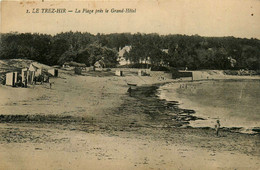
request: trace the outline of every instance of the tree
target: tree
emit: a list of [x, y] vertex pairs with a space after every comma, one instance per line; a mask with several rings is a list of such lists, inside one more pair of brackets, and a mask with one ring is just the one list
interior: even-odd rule
[[74, 61], [76, 60], [77, 54], [75, 51], [67, 51], [63, 53], [59, 59], [58, 62], [59, 65], [63, 65], [65, 62], [69, 62]]
[[88, 48], [86, 48], [84, 49], [79, 51], [76, 57], [75, 61], [79, 63], [83, 63], [87, 65], [88, 66], [90, 66], [90, 62], [88, 61], [90, 61], [89, 57], [90, 59], [90, 54], [88, 50]]
[[106, 47], [102, 47], [101, 44], [99, 44], [95, 43], [88, 46], [84, 51], [87, 51], [88, 55], [88, 63], [93, 66], [97, 61], [103, 60], [106, 64], [107, 67], [115, 67], [117, 64], [117, 52], [114, 50]]
[[63, 39], [58, 39], [53, 42], [49, 58], [48, 59], [50, 65], [54, 65], [59, 63], [58, 62], [60, 58], [62, 55], [63, 54], [68, 50], [69, 50], [69, 46], [70, 46], [67, 40]]
[[[59, 64], [71, 60], [89, 65], [93, 65], [97, 61], [103, 59], [107, 66], [115, 66], [117, 62], [117, 50], [127, 45], [131, 45], [131, 51], [123, 56], [133, 63], [146, 63], [149, 61], [155, 65], [169, 65], [172, 67], [188, 67], [191, 69], [231, 69], [231, 59], [235, 60], [235, 69], [247, 68], [248, 69], [260, 69], [260, 40], [256, 39], [252, 39], [229, 37], [201, 37], [197, 35], [193, 36], [179, 35], [169, 35], [147, 34], [136, 33], [136, 34], [125, 33], [107, 34], [97, 34], [96, 36], [89, 33], [74, 32], [70, 31], [54, 35], [23, 33], [13, 33], [1, 34], [0, 43], [0, 59], [9, 59], [18, 58], [29, 59], [51, 65]], [[168, 53], [164, 53], [161, 49], [168, 49]]]

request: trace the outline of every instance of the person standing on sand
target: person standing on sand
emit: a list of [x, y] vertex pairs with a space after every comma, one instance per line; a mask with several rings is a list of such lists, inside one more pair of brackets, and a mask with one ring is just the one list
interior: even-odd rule
[[221, 121], [217, 120], [216, 123], [215, 128], [217, 137], [218, 136], [219, 136], [220, 122]]

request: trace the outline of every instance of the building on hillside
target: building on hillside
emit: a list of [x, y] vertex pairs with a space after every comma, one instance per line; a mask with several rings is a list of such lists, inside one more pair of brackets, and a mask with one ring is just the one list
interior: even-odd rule
[[[151, 57], [147, 56], [149, 57], [144, 58], [139, 60], [139, 63], [144, 64], [152, 64]], [[160, 62], [155, 65], [162, 66], [168, 67], [169, 65], [169, 63], [165, 63], [165, 60], [162, 58]], [[162, 52], [166, 54], [168, 54], [169, 50], [170, 49], [161, 49]]]
[[148, 57], [144, 59], [140, 59], [139, 62], [141, 64], [151, 64], [151, 60], [150, 57]]
[[[118, 59], [119, 65], [124, 65], [131, 64], [131, 61], [130, 60], [126, 60], [126, 57], [125, 59], [124, 55], [126, 52], [130, 52], [132, 48], [133, 47], [129, 45], [119, 49], [118, 55]], [[138, 62], [140, 64], [151, 64], [152, 62], [151, 63], [151, 59], [149, 56], [144, 58], [140, 57], [140, 58]], [[164, 66], [168, 66], [169, 64], [170, 63], [165, 63], [165, 62], [162, 58], [162, 60], [159, 64], [159, 65]], [[166, 54], [170, 53], [169, 52], [169, 49], [161, 49], [162, 52]]]
[[[169, 67], [169, 62], [165, 62], [167, 61], [163, 59], [161, 59], [160, 64], [160, 66]], [[162, 52], [166, 54], [167, 55], [163, 55], [163, 56], [167, 56], [169, 53], [169, 49], [161, 49]]]
[[95, 68], [105, 68], [105, 64], [104, 59], [99, 59], [101, 60], [96, 61], [94, 65]]
[[237, 62], [234, 58], [230, 57], [228, 57], [229, 62], [230, 60], [230, 65], [231, 67], [235, 67], [235, 66]]
[[161, 51], [167, 54], [169, 53], [169, 49], [161, 49]]
[[125, 59], [124, 54], [127, 52], [131, 52], [129, 51], [133, 48], [131, 47], [133, 46], [129, 45], [122, 48], [119, 48], [118, 57], [119, 66], [120, 65], [126, 65], [132, 63], [130, 61]]
[[119, 53], [118, 51], [119, 56], [123, 56], [125, 52], [131, 52], [129, 51], [133, 48], [132, 47], [131, 45], [126, 45], [125, 47], [121, 48], [120, 46], [119, 51]]

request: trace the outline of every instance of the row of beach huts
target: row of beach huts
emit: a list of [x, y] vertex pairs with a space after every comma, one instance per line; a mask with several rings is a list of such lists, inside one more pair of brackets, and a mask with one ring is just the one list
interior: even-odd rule
[[[58, 77], [58, 69], [55, 67], [44, 67], [44, 68], [40, 66], [36, 63], [31, 63], [30, 66], [25, 68], [21, 69], [21, 71], [11, 72], [6, 73], [5, 79], [5, 83], [7, 86], [18, 87], [27, 87], [28, 85], [37, 84], [37, 82], [41, 82], [41, 84], [45, 82], [49, 82], [49, 77]], [[184, 71], [167, 72], [163, 71], [152, 71], [150, 67], [150, 69], [142, 69], [120, 68], [116, 68], [114, 69], [110, 69], [108, 70], [114, 71], [115, 75], [118, 76], [124, 76], [129, 74], [129, 72], [137, 72], [138, 77], [139, 76], [150, 76], [155, 78], [166, 79], [190, 78], [190, 80], [194, 80], [194, 78], [192, 72]], [[82, 71], [86, 72], [87, 71], [95, 71], [96, 67], [94, 66], [90, 67], [86, 67], [85, 64], [77, 63], [75, 62], [71, 63], [65, 63], [62, 68], [62, 69], [67, 70], [74, 70], [76, 75], [81, 75]], [[103, 68], [100, 70], [104, 71]], [[99, 68], [97, 67], [97, 69], [101, 69]]]
[[38, 67], [34, 64], [32, 62], [29, 67], [23, 68], [19, 73], [18, 71], [14, 72], [10, 72], [6, 73], [5, 83], [7, 86], [18, 87], [16, 86], [22, 87], [26, 87], [29, 85], [36, 84], [37, 82], [41, 82], [41, 83], [45, 82], [49, 82], [49, 77], [58, 77], [58, 69], [54, 68], [45, 69], [43, 68]]

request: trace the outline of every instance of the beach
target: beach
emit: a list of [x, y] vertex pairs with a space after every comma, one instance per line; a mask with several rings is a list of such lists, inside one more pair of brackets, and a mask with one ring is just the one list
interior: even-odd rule
[[168, 101], [178, 101], [179, 107], [182, 108], [191, 109], [195, 110], [196, 116], [204, 119], [192, 122], [191, 121], [191, 126], [196, 127], [214, 127], [216, 120], [220, 120], [225, 128], [226, 127], [235, 129], [235, 128], [239, 129], [240, 127], [240, 132], [247, 133], [254, 133], [254, 129], [259, 129], [260, 125], [259, 123], [260, 119], [259, 114], [260, 108], [258, 104], [260, 87], [259, 80], [252, 80], [244, 79], [238, 80], [230, 79], [224, 80], [217, 80], [186, 82], [177, 82], [164, 85], [159, 88], [159, 97]]
[[[131, 74], [120, 77], [114, 76], [111, 72], [99, 71], [82, 75], [74, 75], [68, 71], [60, 70], [59, 78], [52, 78], [53, 85], [51, 89], [47, 84], [31, 86], [30, 88], [13, 88], [1, 85], [0, 90], [1, 95], [0, 112], [0, 169], [105, 169], [237, 169], [259, 169], [260, 155], [260, 134], [250, 134], [236, 133], [227, 128], [221, 128], [218, 138], [213, 127], [203, 128], [190, 128], [190, 122], [199, 119], [192, 108], [180, 108], [178, 102], [162, 100], [158, 96], [158, 89], [164, 84], [176, 82], [170, 79], [161, 80], [146, 76], [141, 77]], [[137, 88], [132, 90], [131, 97], [127, 92], [129, 87], [127, 83], [137, 84]]]

